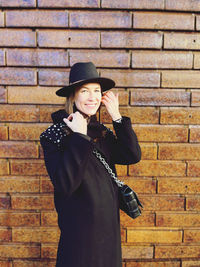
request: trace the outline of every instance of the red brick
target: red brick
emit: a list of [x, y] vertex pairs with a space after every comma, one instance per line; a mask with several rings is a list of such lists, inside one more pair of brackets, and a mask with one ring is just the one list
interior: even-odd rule
[[148, 227], [146, 226], [150, 227], [154, 226], [155, 222], [155, 215], [154, 213], [146, 212], [145, 211], [141, 214], [143, 215], [136, 218], [138, 219], [134, 220], [127, 215], [127, 214], [122, 211], [121, 210], [120, 216], [120, 220], [122, 228], [123, 227], [141, 227], [143, 226]]
[[194, 230], [188, 229], [190, 230], [184, 230], [184, 242], [191, 243], [191, 242], [194, 243], [194, 242], [196, 243], [200, 242], [200, 230]]
[[115, 167], [116, 165], [116, 169], [118, 176], [127, 176], [128, 172], [126, 164], [125, 166], [121, 165], [117, 165], [116, 163]]
[[40, 182], [38, 178], [34, 177], [30, 177], [16, 176], [17, 177], [11, 176], [7, 176], [9, 177], [4, 176], [2, 177], [0, 177], [0, 192], [7, 193], [7, 192], [20, 193], [28, 192], [32, 193], [36, 193], [40, 191]]
[[198, 107], [200, 106], [200, 91], [196, 91], [192, 90], [191, 93], [191, 106]]
[[131, 0], [133, 1], [126, 0], [122, 1], [114, 0], [102, 0], [102, 7], [104, 8], [108, 8], [131, 9], [164, 9], [164, 0], [156, 0], [152, 1], [144, 0]]
[[166, 243], [170, 244], [175, 243], [181, 243], [182, 241], [182, 231], [178, 230], [174, 230], [158, 229], [155, 228], [151, 229], [128, 229], [127, 234], [127, 242], [146, 243], [152, 243], [157, 244]]
[[161, 29], [182, 30], [194, 30], [194, 25], [195, 19], [194, 15], [190, 14], [171, 13], [163, 12], [135, 12], [133, 16], [133, 27], [137, 29]]
[[54, 93], [59, 89], [56, 87], [38, 87], [40, 86], [35, 87], [29, 86], [31, 87], [26, 87], [18, 86], [20, 87], [14, 86], [10, 87], [8, 87], [8, 103], [19, 103], [26, 104], [24, 103], [37, 104], [65, 104], [66, 100], [67, 99], [59, 97]]
[[200, 161], [189, 161], [188, 163], [187, 174], [189, 176], [193, 176], [193, 177], [197, 176], [196, 177], [200, 176]]
[[17, 29], [0, 29], [0, 46], [7, 47], [14, 47], [18, 46], [23, 47], [36, 47], [36, 34], [34, 31], [26, 29], [27, 30]]
[[195, 258], [199, 257], [199, 246], [156, 246], [155, 249], [155, 258], [171, 259], [176, 258]]
[[180, 52], [172, 51], [174, 52], [162, 51], [132, 51], [132, 68], [153, 68], [158, 69], [156, 68], [163, 69], [191, 69], [193, 66], [193, 57], [192, 53], [184, 52]]
[[127, 12], [117, 12], [103, 11], [105, 12], [99, 11], [94, 11], [90, 12], [86, 11], [87, 12], [78, 11], [74, 11], [76, 12], [70, 12], [70, 16], [69, 21], [70, 19], [70, 27], [73, 28], [125, 28], [131, 28], [132, 22], [132, 14]]
[[9, 139], [12, 140], [39, 140], [39, 137], [42, 132], [48, 128], [49, 124], [25, 123], [17, 123], [13, 124], [9, 124]]
[[69, 83], [69, 70], [61, 69], [55, 69], [57, 70], [51, 69], [40, 69], [38, 72], [39, 85], [44, 85], [57, 86], [61, 86], [68, 85]]
[[196, 197], [187, 197], [186, 200], [186, 210], [195, 211], [200, 211], [200, 197], [198, 196], [194, 196]]
[[8, 175], [9, 173], [9, 165], [7, 160], [5, 159], [0, 159], [0, 175]]
[[0, 83], [3, 85], [36, 85], [37, 82], [36, 71], [32, 69], [10, 68], [0, 68]]
[[190, 126], [190, 142], [196, 143], [197, 141], [197, 143], [200, 142], [200, 127], [198, 126]]
[[55, 261], [46, 260], [42, 260], [38, 261], [39, 260], [32, 261], [28, 260], [30, 261], [22, 260], [24, 261], [18, 260], [13, 260], [13, 267], [55, 267], [56, 263]]
[[53, 193], [54, 191], [53, 185], [50, 179], [48, 178], [50, 177], [41, 177], [40, 180], [40, 192], [45, 193]]
[[198, 194], [200, 190], [200, 179], [198, 178], [193, 178], [189, 177], [185, 178], [186, 177], [181, 177], [179, 178], [159, 178], [158, 181], [158, 193], [167, 194]]
[[12, 159], [10, 163], [11, 167], [11, 174], [14, 175], [29, 175], [27, 176], [36, 175], [47, 175], [46, 169], [45, 167], [44, 160], [39, 160], [35, 159], [29, 160], [16, 160]]
[[200, 34], [198, 33], [164, 33], [164, 49], [178, 49], [195, 50], [199, 50], [200, 46]]
[[198, 261], [190, 261], [192, 260], [188, 261], [183, 260], [182, 263], [182, 267], [199, 267], [200, 265], [200, 261], [196, 260]]
[[50, 10], [40, 11], [36, 10], [32, 11], [25, 11], [21, 10], [19, 11], [6, 11], [6, 26], [11, 27], [68, 27], [68, 12], [64, 11], [48, 11]]
[[94, 0], [90, 1], [86, 0], [70, 0], [72, 1], [66, 0], [58, 0], [55, 2], [54, 2], [47, 0], [38, 0], [38, 6], [41, 7], [58, 7], [65, 8], [63, 7], [69, 8], [74, 7], [83, 8], [88, 7], [86, 8], [91, 8], [100, 7], [100, 5], [99, 0]]
[[39, 110], [36, 106], [32, 105], [2, 105], [0, 111], [0, 120], [2, 121], [9, 122], [38, 122], [39, 120]]
[[127, 246], [122, 246], [122, 255], [123, 259], [149, 259], [153, 258], [153, 246], [149, 247], [145, 246], [130, 246], [125, 245]]
[[38, 46], [41, 47], [65, 48], [95, 48], [99, 48], [100, 46], [100, 36], [99, 32], [95, 31], [84, 31], [76, 30], [78, 31], [66, 30], [39, 30], [38, 33]]
[[115, 31], [103, 31], [101, 34], [101, 47], [110, 48], [150, 48], [161, 49], [162, 45], [162, 34], [160, 33], [146, 32], [137, 32]]
[[10, 1], [5, 0], [1, 0], [0, 5], [2, 7], [36, 7], [36, 0], [25, 0], [27, 1], [21, 0], [8, 0]]
[[40, 246], [38, 245], [31, 245], [13, 244], [11, 245], [0, 245], [0, 257], [3, 258], [36, 258], [40, 257]]
[[183, 125], [190, 124], [199, 124], [200, 122], [200, 118], [199, 114], [200, 110], [199, 108], [175, 108], [171, 107], [169, 108], [161, 108], [161, 112], [160, 121], [161, 124], [185, 124]]
[[22, 212], [24, 213], [10, 211], [6, 210], [8, 211], [0, 212], [0, 222], [1, 226], [5, 226], [8, 227], [8, 226], [12, 227], [17, 226], [15, 227], [22, 226], [39, 226], [40, 224], [40, 215], [39, 213], [27, 212]]
[[142, 157], [143, 161], [145, 159], [157, 159], [157, 146], [156, 144], [148, 143], [140, 143], [140, 145], [142, 153]]
[[7, 91], [4, 87], [0, 87], [0, 103], [7, 103]]
[[40, 210], [44, 210], [42, 209], [49, 210], [53, 210], [54, 208], [54, 206], [53, 195], [19, 195], [15, 194], [17, 195], [12, 195], [11, 200], [12, 208], [18, 210], [34, 210], [32, 209]]
[[180, 267], [180, 263], [179, 262], [175, 262], [171, 261], [165, 262], [157, 261], [159, 262], [141, 262], [143, 261], [139, 262], [138, 261], [136, 262], [127, 262], [126, 267]]
[[40, 105], [39, 109], [40, 111], [40, 122], [48, 122], [52, 123], [51, 113], [56, 112], [58, 110], [63, 108], [63, 106], [58, 106], [54, 105], [56, 106], [44, 105]]
[[185, 176], [186, 172], [186, 165], [184, 162], [176, 161], [163, 161], [147, 160], [143, 160], [138, 163], [134, 165], [130, 165], [129, 169], [129, 173], [130, 175], [141, 176]]
[[[3, 242], [7, 242], [11, 241], [11, 229], [3, 228], [1, 228], [0, 231], [0, 241]], [[1, 263], [0, 261], [0, 265], [1, 267]]]
[[116, 68], [120, 67], [124, 68], [124, 67], [128, 68], [130, 65], [130, 57], [129, 53], [123, 51], [101, 50], [94, 50], [96, 51], [90, 50], [70, 50], [69, 52], [70, 62], [70, 66], [71, 66], [77, 62], [84, 62], [91, 61], [94, 63], [96, 67], [116, 67]]
[[66, 51], [62, 50], [39, 49], [8, 49], [7, 52], [7, 65], [10, 66], [47, 66], [66, 67], [69, 65], [68, 60], [68, 54]]
[[159, 148], [158, 159], [162, 159], [163, 160], [167, 159], [176, 160], [198, 160], [200, 157], [200, 145], [196, 144], [159, 144]]
[[8, 140], [8, 127], [3, 125], [0, 125], [0, 140]]
[[174, 10], [187, 11], [187, 12], [190, 11], [199, 11], [200, 9], [200, 4], [198, 0], [197, 1], [195, 0], [194, 1], [188, 0], [182, 0], [176, 1], [170, 0], [166, 0], [166, 9]]
[[3, 158], [37, 158], [38, 156], [38, 152], [37, 145], [32, 142], [27, 142], [5, 141], [1, 141], [0, 144], [0, 157]]
[[40, 243], [38, 242], [50, 243], [48, 242], [54, 243], [59, 241], [60, 233], [61, 232], [57, 229], [59, 228], [51, 227], [39, 227], [35, 228], [31, 227], [33, 228], [16, 228], [12, 229], [12, 238], [13, 242], [35, 242]]
[[199, 214], [195, 213], [180, 212], [172, 213], [166, 212], [168, 213], [162, 213], [158, 212], [156, 216], [156, 226], [163, 227], [199, 227], [200, 225], [200, 218]]
[[184, 197], [174, 196], [167, 195], [169, 196], [150, 195], [152, 196], [141, 196], [140, 199], [142, 204], [143, 204], [145, 212], [146, 211], [175, 211], [173, 210], [179, 211], [184, 210]]
[[42, 243], [41, 250], [41, 258], [45, 258], [54, 259], [57, 257], [57, 245], [49, 245], [51, 244], [47, 245], [45, 244], [44, 246]]
[[[188, 140], [188, 130], [186, 127], [182, 126], [154, 125], [135, 125], [133, 129], [135, 131], [139, 141], [148, 142], [187, 142]], [[147, 113], [143, 114], [146, 115], [146, 114]]]
[[3, 267], [12, 267], [13, 266], [11, 261], [9, 260], [7, 261], [0, 261], [0, 266]]
[[125, 70], [101, 70], [100, 72], [102, 77], [108, 77], [112, 79], [116, 82], [116, 86], [123, 87], [159, 87], [160, 85], [160, 73], [159, 73], [155, 71], [143, 71]]
[[0, 66], [4, 66], [5, 64], [5, 51], [4, 50], [0, 50]]
[[6, 210], [4, 209], [10, 209], [11, 205], [11, 203], [10, 196], [8, 195], [2, 195], [4, 194], [0, 195], [0, 209]]
[[142, 106], [146, 105], [147, 106], [189, 106], [190, 104], [190, 93], [182, 90], [165, 90], [149, 89], [141, 90], [143, 89], [137, 90], [132, 90], [131, 93], [131, 105]]
[[57, 219], [58, 221], [58, 217], [56, 212], [54, 211], [49, 212], [43, 211], [41, 211], [41, 225], [44, 226], [57, 226], [58, 224]]
[[181, 88], [199, 88], [200, 86], [200, 80], [198, 72], [194, 71], [163, 71], [162, 74], [162, 87]]
[[[158, 123], [159, 117], [159, 112], [156, 108], [152, 107], [120, 107], [120, 112], [122, 116], [128, 116], [131, 120], [132, 123], [154, 123], [152, 124]], [[112, 121], [110, 116], [104, 106], [101, 108], [100, 115], [101, 121], [104, 123], [111, 123]]]

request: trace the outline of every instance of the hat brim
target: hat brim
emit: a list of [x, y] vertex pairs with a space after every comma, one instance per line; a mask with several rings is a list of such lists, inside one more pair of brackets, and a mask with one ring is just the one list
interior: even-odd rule
[[101, 86], [102, 91], [106, 91], [114, 87], [115, 86], [115, 82], [112, 79], [100, 77], [96, 77], [98, 78], [93, 78], [85, 80], [79, 81], [78, 81], [67, 86], [65, 86], [56, 91], [56, 95], [63, 97], [68, 97], [73, 91], [73, 90], [82, 85], [88, 83], [93, 83], [91, 82], [99, 83]]

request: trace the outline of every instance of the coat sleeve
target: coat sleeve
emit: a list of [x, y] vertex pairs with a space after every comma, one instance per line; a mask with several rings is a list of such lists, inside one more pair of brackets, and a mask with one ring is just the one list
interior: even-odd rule
[[132, 128], [131, 122], [130, 118], [123, 116], [122, 119], [121, 123], [118, 123], [113, 121], [113, 125], [116, 135], [116, 136], [111, 132], [113, 131], [109, 131], [108, 138], [109, 138], [109, 142], [111, 145], [111, 161], [115, 164], [120, 164], [124, 165], [129, 164], [133, 164], [139, 162], [141, 159], [141, 151], [136, 134]]
[[89, 139], [85, 136], [81, 134], [77, 133], [73, 133], [65, 138], [65, 143], [64, 141], [62, 145], [62, 149], [48, 139], [44, 137], [40, 138], [40, 141], [43, 149], [46, 168], [49, 175], [54, 186], [55, 192], [66, 196], [70, 196], [79, 186], [84, 178], [84, 169], [87, 168], [87, 161], [89, 153], [92, 153], [92, 144]]

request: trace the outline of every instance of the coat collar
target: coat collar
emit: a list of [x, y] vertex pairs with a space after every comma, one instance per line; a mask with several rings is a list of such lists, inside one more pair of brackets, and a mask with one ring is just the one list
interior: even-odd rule
[[[94, 115], [90, 117], [88, 121], [88, 136], [89, 136], [94, 139], [97, 138], [99, 138], [105, 136], [105, 131], [107, 130], [105, 126], [97, 121], [97, 119], [96, 115]], [[52, 119], [54, 124], [63, 122], [63, 118], [66, 118], [70, 115], [63, 109], [61, 109], [51, 114]]]

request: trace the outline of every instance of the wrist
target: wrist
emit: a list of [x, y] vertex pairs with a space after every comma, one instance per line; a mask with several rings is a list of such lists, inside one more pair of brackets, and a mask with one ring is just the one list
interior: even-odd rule
[[117, 113], [119, 114], [114, 114], [116, 115], [112, 116], [112, 120], [115, 121], [121, 119], [122, 117], [120, 113]]

